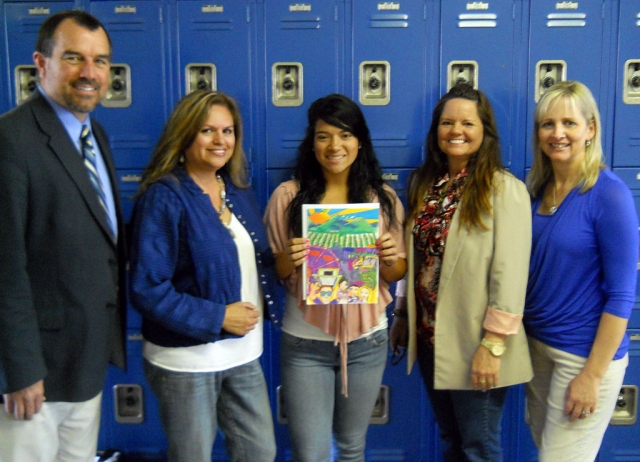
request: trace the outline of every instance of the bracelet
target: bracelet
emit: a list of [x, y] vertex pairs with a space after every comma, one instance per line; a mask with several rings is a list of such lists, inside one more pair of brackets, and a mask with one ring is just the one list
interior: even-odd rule
[[408, 314], [407, 310], [403, 310], [396, 308], [395, 307], [392, 311], [393, 316], [404, 319], [408, 319]]

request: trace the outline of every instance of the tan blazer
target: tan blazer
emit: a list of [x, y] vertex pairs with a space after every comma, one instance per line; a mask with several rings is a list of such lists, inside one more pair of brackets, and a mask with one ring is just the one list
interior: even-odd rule
[[[527, 342], [521, 318], [523, 312], [528, 276], [531, 241], [531, 208], [529, 195], [524, 184], [511, 174], [500, 172], [494, 178], [495, 186], [491, 201], [493, 213], [484, 217], [487, 231], [474, 226], [470, 231], [466, 226], [460, 226], [460, 214], [456, 211], [453, 217], [446, 245], [437, 300], [435, 335], [435, 375], [434, 384], [436, 389], [472, 389], [471, 378], [472, 359], [484, 335], [483, 325], [489, 308], [520, 317], [517, 333], [506, 338], [507, 350], [502, 358], [499, 382], [499, 386], [506, 386], [529, 381], [533, 375]], [[416, 311], [414, 281], [416, 259], [412, 233], [413, 223], [412, 219], [405, 230], [408, 265], [407, 304], [409, 319], [408, 371], [410, 373], [416, 357]]]

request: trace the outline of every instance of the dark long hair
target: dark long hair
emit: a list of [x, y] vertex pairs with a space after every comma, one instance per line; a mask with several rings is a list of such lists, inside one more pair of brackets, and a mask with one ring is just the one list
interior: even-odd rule
[[372, 190], [377, 193], [386, 225], [390, 228], [398, 225], [395, 213], [395, 199], [383, 188], [384, 184], [380, 166], [374, 151], [370, 136], [370, 132], [361, 109], [351, 99], [339, 94], [331, 94], [312, 103], [308, 111], [308, 123], [305, 136], [298, 149], [295, 171], [294, 175], [300, 186], [299, 191], [287, 208], [289, 231], [298, 238], [302, 233], [302, 204], [319, 203], [326, 190], [326, 185], [321, 166], [317, 160], [314, 151], [315, 125], [320, 119], [328, 124], [350, 132], [357, 138], [361, 147], [355, 160], [350, 169], [347, 182], [349, 203], [369, 203]]
[[491, 105], [485, 95], [468, 84], [458, 84], [442, 97], [434, 109], [431, 123], [426, 142], [426, 157], [423, 165], [412, 172], [408, 180], [409, 217], [414, 216], [423, 203], [425, 192], [434, 185], [436, 181], [448, 172], [448, 160], [446, 155], [440, 150], [438, 142], [438, 129], [441, 116], [447, 103], [453, 99], [459, 98], [468, 100], [476, 103], [478, 115], [483, 125], [483, 140], [477, 152], [470, 158], [467, 166], [468, 176], [461, 201], [460, 212], [461, 223], [470, 226], [474, 225], [486, 229], [481, 217], [483, 213], [491, 214], [490, 196], [492, 193], [494, 173], [499, 170], [503, 170], [497, 127]]

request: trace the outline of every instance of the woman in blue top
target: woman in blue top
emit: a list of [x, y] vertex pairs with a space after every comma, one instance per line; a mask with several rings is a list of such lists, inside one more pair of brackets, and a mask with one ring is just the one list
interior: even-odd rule
[[625, 333], [635, 296], [638, 255], [638, 220], [631, 193], [622, 181], [604, 167], [600, 137], [601, 125], [596, 103], [589, 90], [579, 82], [565, 81], [552, 86], [541, 99], [535, 111], [534, 163], [526, 182], [533, 197], [533, 241], [524, 322], [529, 339], [534, 375], [527, 388], [527, 403], [532, 434], [539, 451], [539, 461], [585, 461], [594, 460], [614, 409], [628, 361], [629, 340]]
[[143, 314], [145, 373], [160, 405], [161, 418], [169, 443], [169, 461], [209, 462], [218, 427], [223, 431], [230, 461], [273, 461], [276, 453], [273, 424], [266, 385], [259, 361], [263, 348], [262, 327], [263, 309], [276, 321], [274, 260], [256, 201], [246, 179], [240, 113], [234, 100], [221, 93], [200, 90], [187, 96], [178, 103], [163, 132], [150, 162], [145, 170], [132, 222], [132, 243], [130, 267], [130, 294], [132, 305]]

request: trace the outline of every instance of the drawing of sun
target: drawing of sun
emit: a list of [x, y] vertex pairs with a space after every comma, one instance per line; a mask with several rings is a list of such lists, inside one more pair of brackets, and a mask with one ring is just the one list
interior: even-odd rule
[[328, 221], [331, 217], [327, 212], [323, 210], [323, 211], [314, 212], [309, 215], [309, 219], [313, 224], [318, 225], [322, 224]]

